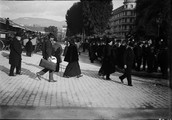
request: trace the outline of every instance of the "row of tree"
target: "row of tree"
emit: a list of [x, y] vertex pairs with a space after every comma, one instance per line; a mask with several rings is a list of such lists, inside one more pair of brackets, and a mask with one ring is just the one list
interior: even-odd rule
[[58, 28], [54, 26], [48, 26], [50, 27], [45, 27], [44, 30], [45, 32], [50, 33], [52, 33], [57, 39]]
[[112, 0], [101, 0], [103, 1], [92, 0], [86, 1], [88, 0], [81, 0], [81, 1], [76, 3], [68, 10], [66, 14], [67, 30], [67, 36], [69, 36], [83, 33], [87, 35], [100, 34], [104, 33], [104, 32], [108, 26], [108, 23], [110, 18], [112, 14], [112, 10], [113, 6], [112, 4]]
[[172, 47], [172, 19], [171, 8], [172, 4], [171, 0], [137, 0], [136, 9], [136, 15], [135, 32], [137, 37], [150, 38], [152, 35], [156, 40], [157, 43], [160, 39], [163, 39], [168, 46], [168, 57], [170, 72], [169, 81], [171, 89], [172, 87]]
[[160, 38], [158, 39], [162, 38], [165, 40], [167, 40], [169, 28], [169, 23], [171, 22], [170, 17], [170, 5], [171, 0], [137, 0], [136, 3], [136, 17], [135, 28], [135, 32], [138, 38], [139, 37], [148, 38], [154, 37]]

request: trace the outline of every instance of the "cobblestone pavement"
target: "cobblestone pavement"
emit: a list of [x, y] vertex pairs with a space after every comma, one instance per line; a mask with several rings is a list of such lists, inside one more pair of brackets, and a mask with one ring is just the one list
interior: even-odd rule
[[118, 109], [116, 108], [125, 109], [163, 109], [168, 110], [165, 112], [171, 112], [172, 100], [172, 90], [168, 87], [161, 85], [157, 85], [150, 81], [156, 81], [152, 79], [145, 79], [133, 76], [133, 87], [127, 86], [127, 82], [125, 79], [123, 85], [118, 78], [121, 73], [115, 73], [111, 75], [112, 81], [108, 81], [101, 78], [97, 73], [100, 67], [98, 63], [91, 64], [88, 59], [86, 55], [81, 55], [79, 63], [82, 71], [83, 77], [78, 78], [74, 77], [70, 78], [66, 78], [62, 77], [65, 67], [67, 63], [62, 61], [61, 65], [60, 72], [54, 74], [54, 79], [58, 81], [55, 83], [48, 82], [48, 72], [43, 76], [41, 81], [36, 78], [35, 73], [42, 69], [39, 65], [40, 60], [42, 56], [38, 53], [31, 56], [33, 57], [27, 57], [23, 52], [22, 61], [22, 75], [18, 75], [14, 77], [8, 76], [10, 66], [8, 60], [9, 51], [0, 51], [0, 106], [9, 106], [13, 107], [17, 106], [24, 107], [48, 107], [52, 108], [56, 107], [63, 108], [101, 108]]

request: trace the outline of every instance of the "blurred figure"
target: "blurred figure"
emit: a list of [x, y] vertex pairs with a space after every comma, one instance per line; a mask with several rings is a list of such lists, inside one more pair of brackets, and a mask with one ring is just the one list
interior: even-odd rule
[[134, 46], [132, 42], [129, 42], [127, 46], [126, 50], [124, 54], [124, 68], [125, 70], [123, 75], [119, 77], [119, 78], [123, 84], [123, 79], [127, 78], [128, 84], [129, 86], [133, 86], [132, 85], [131, 73], [134, 60], [134, 55], [133, 46]]
[[65, 56], [66, 55], [69, 44], [69, 42], [67, 41], [65, 41], [65, 45], [66, 45], [63, 52], [63, 56]]
[[159, 44], [160, 44], [160, 48], [158, 56], [158, 60], [162, 75], [163, 78], [168, 78], [168, 48], [164, 41], [162, 39]]
[[27, 42], [25, 47], [26, 51], [26, 55], [30, 57], [31, 57], [32, 52], [33, 50], [33, 46], [31, 40], [31, 39], [30, 37], [28, 42]]
[[62, 51], [62, 46], [55, 40], [54, 39], [53, 46], [52, 55], [56, 57], [57, 61], [56, 66], [56, 71], [54, 72], [59, 72], [60, 64], [62, 61], [61, 57]]
[[148, 56], [147, 63], [148, 67], [147, 71], [148, 73], [152, 73], [154, 71], [155, 59], [155, 47], [153, 45], [151, 40], [149, 40], [148, 43]]
[[20, 34], [18, 33], [16, 33], [15, 38], [11, 41], [10, 45], [10, 49], [9, 62], [10, 66], [11, 64], [9, 76], [15, 76], [14, 74], [14, 70], [16, 67], [16, 74], [22, 75], [21, 74], [21, 60], [22, 60], [21, 56], [22, 50], [22, 46], [20, 42], [21, 38]]
[[[94, 41], [90, 43], [89, 52], [89, 56], [91, 63], [95, 63], [94, 62], [97, 58], [96, 51], [97, 53], [97, 46], [95, 41]], [[93, 38], [92, 40], [94, 40]]]
[[118, 48], [118, 62], [119, 68], [122, 68], [122, 70], [124, 66], [123, 59], [124, 53], [126, 49], [126, 41], [122, 41], [122, 43]]
[[75, 43], [77, 47], [78, 52], [79, 56], [81, 54], [80, 49], [81, 45], [81, 41], [78, 40], [80, 39], [76, 39], [76, 42]]
[[141, 66], [142, 62], [142, 43], [137, 43], [136, 47], [135, 58], [137, 64], [136, 65], [136, 70], [139, 71], [140, 71]]
[[143, 54], [142, 52], [143, 56], [143, 69], [141, 70], [146, 71], [146, 67], [148, 62], [148, 58], [149, 50], [148, 44], [149, 43], [145, 42], [142, 47], [142, 50]]

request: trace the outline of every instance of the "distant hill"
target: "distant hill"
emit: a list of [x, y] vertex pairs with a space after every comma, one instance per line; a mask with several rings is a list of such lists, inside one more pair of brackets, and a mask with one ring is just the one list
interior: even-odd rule
[[66, 22], [64, 21], [57, 21], [49, 19], [39, 18], [24, 17], [23, 18], [19, 18], [11, 20], [13, 21], [13, 22], [27, 26], [33, 26], [33, 25], [42, 27], [55, 26], [59, 28], [62, 28], [63, 25], [66, 25]]

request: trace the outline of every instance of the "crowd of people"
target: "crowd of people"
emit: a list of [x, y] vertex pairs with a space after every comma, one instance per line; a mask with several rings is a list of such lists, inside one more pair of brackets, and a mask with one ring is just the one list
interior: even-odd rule
[[[63, 51], [62, 48], [62, 46], [58, 43], [56, 37], [51, 33], [48, 34], [43, 36], [40, 42], [40, 49], [42, 53], [43, 59], [50, 61], [53, 56], [56, 58], [56, 62], [55, 66], [56, 68], [55, 70], [51, 70], [47, 68], [45, 68], [42, 70], [36, 73], [36, 75], [41, 81], [41, 76], [45, 74], [47, 72], [49, 72], [49, 82], [56, 82], [56, 80], [54, 80], [53, 73], [55, 72], [59, 72], [60, 67], [60, 63], [62, 62], [61, 56]], [[21, 57], [21, 55], [23, 50], [25, 50], [28, 57], [31, 57], [31, 55], [33, 51], [32, 37], [31, 35], [28, 39], [28, 41], [26, 37], [23, 41], [21, 35], [22, 34], [16, 33], [15, 35], [10, 42], [9, 46], [10, 46], [9, 64], [11, 65], [10, 70], [9, 76], [14, 76], [23, 74], [21, 72], [22, 55]], [[63, 77], [67, 77], [66, 78], [77, 76], [75, 77], [82, 77], [81, 71], [80, 68], [78, 61], [79, 60], [78, 53], [78, 49], [74, 39], [73, 37], [69, 42], [69, 45], [66, 51], [64, 61], [68, 62], [68, 64], [66, 67]], [[14, 75], [14, 71], [16, 68], [16, 72]], [[24, 46], [24, 49], [21, 48]]]
[[[156, 47], [152, 40], [137, 42], [132, 39], [127, 41], [123, 40], [124, 41], [114, 40], [113, 38], [109, 38], [105, 35], [102, 39], [100, 38], [94, 38], [86, 39], [85, 42], [81, 43], [80, 39], [76, 37], [72, 37], [67, 39], [64, 51], [59, 43], [58, 43], [53, 34], [50, 34], [42, 36], [39, 41], [36, 41], [38, 47], [39, 43], [39, 48], [42, 52], [43, 58], [46, 60], [50, 61], [51, 56], [55, 56], [57, 58], [56, 69], [55, 71], [50, 70], [46, 68], [36, 73], [36, 75], [40, 80], [42, 75], [49, 71], [49, 82], [56, 82], [53, 77], [53, 72], [58, 72], [59, 72], [59, 68], [61, 61], [62, 63], [61, 56], [63, 50], [64, 61], [68, 62], [63, 77], [67, 77], [67, 78], [76, 76], [77, 77], [82, 77], [80, 66], [78, 62], [79, 60], [79, 56], [81, 53], [80, 49], [83, 48], [83, 52], [88, 50], [90, 62], [94, 63], [95, 60], [99, 60], [102, 64], [99, 70], [98, 74], [101, 76], [106, 76], [106, 80], [111, 80], [110, 75], [116, 71], [116, 68], [124, 69], [124, 74], [118, 78], [123, 82], [123, 78], [127, 78], [129, 86], [132, 86], [131, 73], [133, 69], [137, 71], [145, 71], [151, 73], [156, 71], [161, 70], [163, 78], [167, 78], [168, 74], [168, 61], [167, 46], [163, 40], [161, 39]], [[14, 71], [16, 67], [16, 74], [21, 74], [21, 54], [23, 50], [22, 47], [23, 45], [27, 56], [31, 57], [34, 47], [32, 40], [37, 37], [29, 36], [28, 40], [26, 38], [21, 41], [22, 37], [17, 33], [14, 38], [10, 43], [10, 49], [9, 62], [11, 65], [9, 76], [15, 76]]]
[[[133, 62], [132, 69], [138, 71], [144, 71], [150, 73], [157, 72], [161, 71], [162, 75], [163, 78], [167, 78], [168, 74], [168, 49], [167, 45], [163, 39], [161, 39], [155, 44], [156, 43], [152, 40], [151, 39], [143, 41], [137, 41], [133, 39], [127, 40], [122, 40], [124, 41], [118, 40], [114, 40], [113, 38], [109, 38], [107, 39], [112, 39], [113, 42], [111, 46], [112, 46], [114, 52], [114, 56], [117, 56], [115, 60], [114, 61], [117, 67], [121, 69], [124, 69], [124, 54], [125, 52], [129, 41], [133, 43], [133, 47], [134, 57], [135, 55]], [[91, 39], [87, 39], [85, 43], [83, 43], [83, 52], [87, 49], [89, 52], [89, 56], [91, 64], [92, 62], [93, 64], [95, 60], [99, 60], [101, 63], [103, 59], [103, 50], [106, 45], [106, 40], [99, 38], [89, 38]]]
[[[16, 33], [20, 34], [21, 40], [20, 42], [22, 46], [22, 51], [25, 51], [27, 56], [32, 56], [29, 54], [33, 53], [37, 53], [35, 52], [41, 51], [41, 47], [42, 43], [43, 42], [45, 38], [45, 34], [37, 33], [20, 32], [19, 32]], [[4, 49], [8, 50], [10, 46], [10, 42], [15, 38], [15, 33], [11, 33], [10, 35], [9, 33], [5, 41], [5, 47]]]

